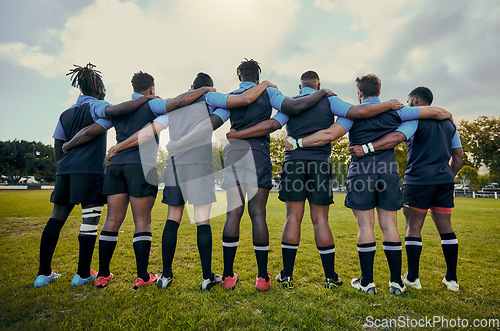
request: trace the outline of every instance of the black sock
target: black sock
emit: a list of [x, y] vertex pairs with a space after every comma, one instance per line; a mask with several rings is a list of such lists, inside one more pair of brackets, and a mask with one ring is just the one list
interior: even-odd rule
[[373, 267], [374, 259], [376, 248], [376, 242], [371, 242], [373, 243], [357, 244], [358, 249], [358, 253], [360, 261], [361, 273], [362, 271], [361, 284], [363, 286], [367, 286], [368, 284], [373, 282]]
[[419, 261], [422, 250], [422, 241], [420, 237], [405, 237], [405, 245], [407, 257], [408, 269], [407, 279], [411, 282], [415, 281], [419, 276]]
[[90, 275], [90, 268], [94, 250], [96, 239], [96, 235], [89, 235], [80, 233], [78, 237], [79, 243], [79, 257], [77, 274], [82, 278], [88, 278]]
[[447, 267], [446, 280], [450, 282], [452, 280], [457, 281], [457, 275], [456, 275], [458, 255], [458, 241], [456, 236], [454, 232], [450, 233], [440, 235], [442, 248], [444, 255]]
[[269, 244], [268, 242], [263, 244], [254, 242], [254, 248], [258, 269], [258, 276], [259, 278], [263, 278], [267, 281], [269, 281], [269, 277], [267, 272], [268, 258]]
[[108, 277], [110, 274], [110, 262], [117, 244], [118, 232], [101, 231], [99, 239], [99, 268], [98, 277]]
[[165, 277], [173, 277], [172, 267], [172, 263], [174, 256], [176, 248], [177, 238], [177, 234], [180, 223], [176, 222], [172, 220], [167, 220], [164, 229], [162, 239], [162, 248], [163, 270], [162, 275]]
[[147, 270], [149, 262], [150, 249], [151, 249], [152, 236], [151, 232], [140, 232], [134, 234], [133, 242], [133, 246], [136, 258], [137, 273], [138, 277], [147, 282], [150, 278]]
[[293, 272], [296, 255], [298, 248], [299, 245], [290, 244], [282, 241], [281, 245], [282, 249], [283, 269], [283, 273], [280, 275], [284, 278], [285, 277], [291, 277], [293, 276]]
[[333, 281], [338, 281], [338, 276], [335, 271], [334, 267], [335, 263], [335, 245], [331, 245], [329, 246], [321, 247], [317, 247], [318, 250], [321, 258], [324, 271], [325, 275], [325, 278], [329, 278], [335, 280]]
[[223, 252], [224, 268], [223, 277], [234, 277], [233, 268], [234, 262], [238, 244], [239, 242], [239, 237], [231, 237], [223, 235], [222, 242], [223, 240]]
[[200, 257], [201, 265], [202, 267], [203, 279], [210, 279], [212, 274], [211, 266], [212, 258], [212, 235], [211, 226], [208, 224], [205, 224], [197, 226], [197, 244]]
[[402, 253], [402, 247], [401, 242], [383, 242], [383, 247], [388, 263], [390, 271], [390, 281], [398, 284], [403, 287], [403, 284], [401, 278]]
[[58, 240], [60, 232], [65, 222], [50, 218], [45, 227], [42, 233], [41, 241], [40, 245], [39, 268], [38, 275], [43, 275], [48, 276], [52, 273], [51, 263], [52, 259]]

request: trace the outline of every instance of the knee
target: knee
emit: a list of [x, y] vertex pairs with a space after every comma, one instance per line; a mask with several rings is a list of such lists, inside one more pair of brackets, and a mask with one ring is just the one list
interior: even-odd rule
[[240, 206], [226, 212], [227, 221], [232, 221], [241, 219], [241, 218], [243, 214], [244, 210], [243, 206]]

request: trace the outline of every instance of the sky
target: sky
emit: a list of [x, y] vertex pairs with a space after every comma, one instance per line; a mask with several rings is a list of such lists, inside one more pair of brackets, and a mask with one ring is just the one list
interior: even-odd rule
[[[73, 64], [84, 65], [90, 61], [101, 71], [107, 91], [106, 100], [114, 104], [130, 99], [132, 92], [130, 81], [133, 73], [141, 70], [155, 76], [156, 93], [163, 98], [174, 97], [187, 90], [198, 72], [205, 72], [211, 75], [218, 91], [226, 93], [239, 87], [235, 69], [244, 58], [252, 58], [260, 62], [262, 70], [261, 78], [274, 82], [286, 96], [298, 95], [299, 75], [308, 70], [315, 70], [321, 76], [322, 87], [332, 89], [343, 100], [357, 104], [355, 77], [372, 73], [378, 75], [382, 82], [381, 100], [396, 98], [405, 103], [409, 92], [417, 86], [428, 86], [434, 93], [434, 104], [452, 112], [455, 118], [472, 120], [482, 115], [500, 117], [500, 110], [496, 101], [500, 85], [500, 2], [496, 0], [467, 1], [463, 0], [409, 0], [387, 1], [359, 0], [58, 0], [1, 0], [0, 5], [0, 69], [1, 105], [0, 140], [33, 140], [53, 144], [52, 136], [60, 114], [76, 102], [79, 91], [71, 86], [66, 74]], [[230, 127], [226, 124], [217, 135], [222, 137]], [[107, 141], [114, 142], [112, 131]]]

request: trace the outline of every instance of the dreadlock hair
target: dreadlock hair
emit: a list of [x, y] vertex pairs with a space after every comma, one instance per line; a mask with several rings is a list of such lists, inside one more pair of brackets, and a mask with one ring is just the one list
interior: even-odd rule
[[84, 67], [74, 64], [74, 69], [70, 69], [70, 72], [66, 74], [66, 76], [71, 75], [70, 79], [72, 87], [78, 87], [84, 95], [100, 95], [104, 86], [102, 79], [101, 72], [93, 68], [97, 67], [90, 62]]
[[254, 79], [259, 80], [259, 75], [261, 71], [261, 70], [260, 66], [258, 62], [252, 59], [248, 60], [246, 57], [244, 62], [243, 60], [237, 68], [237, 74], [241, 81], [241, 77], [250, 76]]
[[364, 97], [377, 97], [380, 95], [381, 85], [381, 81], [376, 75], [372, 74], [368, 74], [368, 75], [361, 77], [362, 78], [358, 77], [357, 76], [356, 81], [358, 89], [362, 92]]
[[214, 85], [212, 78], [207, 74], [202, 72], [199, 72], [193, 82], [193, 88], [196, 89], [207, 86], [208, 87], [213, 87]]
[[133, 87], [134, 92], [141, 92], [145, 91], [151, 87], [154, 86], [154, 79], [150, 74], [139, 71], [133, 75], [131, 82]]
[[416, 88], [410, 92], [409, 96], [411, 97], [415, 97], [423, 101], [429, 105], [431, 105], [433, 101], [433, 95], [430, 89], [426, 87], [418, 87]]

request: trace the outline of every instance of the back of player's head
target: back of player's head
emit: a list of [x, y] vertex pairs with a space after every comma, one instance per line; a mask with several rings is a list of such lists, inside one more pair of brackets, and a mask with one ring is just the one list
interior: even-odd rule
[[362, 92], [364, 97], [376, 97], [380, 95], [381, 87], [381, 81], [376, 75], [372, 74], [369, 74], [362, 77], [357, 77], [356, 80], [358, 90]]
[[70, 75], [71, 85], [74, 87], [78, 87], [82, 93], [82, 94], [87, 95], [95, 96], [100, 95], [104, 95], [104, 85], [100, 71], [93, 69], [97, 67], [89, 62], [86, 66], [83, 67], [78, 65], [74, 65], [74, 68], [69, 71], [66, 75]]
[[197, 89], [203, 87], [213, 87], [214, 85], [212, 78], [207, 74], [202, 72], [199, 72], [193, 82], [193, 89]]
[[246, 57], [245, 60], [241, 62], [239, 66], [237, 68], [237, 74], [240, 80], [244, 77], [251, 78], [257, 80], [259, 80], [259, 75], [261, 71], [261, 70], [260, 66], [258, 62], [252, 59], [248, 60]]
[[430, 89], [426, 87], [418, 87], [416, 88], [410, 92], [409, 97], [414, 97], [421, 100], [424, 104], [429, 105], [431, 105], [433, 101], [433, 95]]
[[317, 82], [318, 84], [320, 79], [318, 74], [314, 71], [307, 71], [303, 73], [300, 78], [301, 82], [301, 85], [304, 87], [311, 87], [317, 84]]
[[154, 79], [150, 74], [139, 71], [133, 75], [131, 82], [133, 87], [134, 92], [142, 92], [148, 90], [149, 88], [154, 86]]

